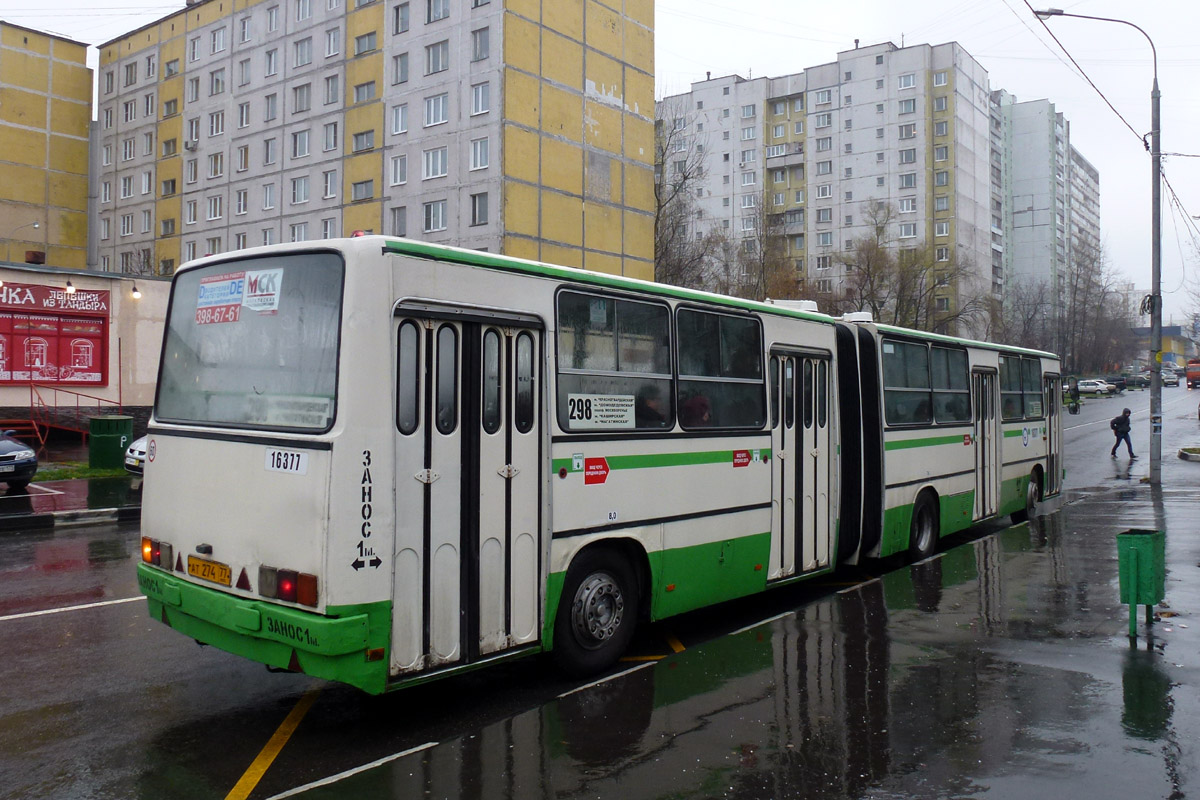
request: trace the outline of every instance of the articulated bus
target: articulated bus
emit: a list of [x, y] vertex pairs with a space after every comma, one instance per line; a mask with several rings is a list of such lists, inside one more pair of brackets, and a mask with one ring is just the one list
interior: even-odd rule
[[258, 248], [203, 258], [180, 268], [173, 283], [148, 444], [138, 578], [152, 616], [190, 638], [269, 665], [347, 683], [377, 693], [544, 650], [573, 674], [593, 673], [611, 665], [625, 649], [636, 625], [830, 572], [841, 565], [906, 553], [918, 559], [933, 553], [940, 537], [1000, 515], [1022, 518], [1061, 489], [1061, 378], [1054, 354], [920, 332], [602, 274], [395, 238], [369, 236]]

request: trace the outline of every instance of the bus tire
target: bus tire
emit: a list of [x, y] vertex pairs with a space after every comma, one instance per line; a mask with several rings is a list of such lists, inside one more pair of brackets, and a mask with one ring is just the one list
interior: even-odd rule
[[1025, 493], [1025, 505], [1022, 509], [1011, 514], [1011, 518], [1014, 523], [1021, 523], [1026, 521], [1035, 513], [1037, 504], [1040, 497], [1040, 480], [1038, 470], [1034, 470], [1030, 474]]
[[612, 665], [623, 654], [632, 638], [639, 614], [639, 599], [633, 571], [625, 558], [615, 551], [605, 548], [593, 548], [578, 554], [568, 569], [556, 616], [553, 652], [555, 660], [563, 670], [577, 677], [592, 675]]
[[928, 557], [935, 552], [939, 536], [940, 524], [937, 501], [931, 491], [922, 491], [914, 503], [910, 530], [909, 554], [915, 562]]

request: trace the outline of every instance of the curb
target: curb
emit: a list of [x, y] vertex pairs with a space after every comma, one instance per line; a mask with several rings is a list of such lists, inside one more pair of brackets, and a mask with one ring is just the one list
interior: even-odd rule
[[1178, 452], [1178, 457], [1183, 460], [1195, 462], [1200, 462], [1200, 453], [1194, 454], [1185, 452], [1182, 448]]
[[9, 534], [37, 530], [45, 530], [60, 527], [70, 527], [109, 522], [120, 524], [136, 523], [140, 521], [141, 512], [140, 505], [120, 508], [72, 510], [20, 515], [0, 516], [0, 534]]

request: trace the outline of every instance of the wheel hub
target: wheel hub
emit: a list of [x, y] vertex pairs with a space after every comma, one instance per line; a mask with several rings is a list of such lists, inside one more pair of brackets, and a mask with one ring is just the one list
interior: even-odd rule
[[621, 625], [624, 611], [624, 600], [617, 584], [609, 575], [597, 573], [590, 576], [582, 582], [575, 596], [572, 608], [572, 616], [573, 628], [583, 644], [599, 645], [612, 638]]

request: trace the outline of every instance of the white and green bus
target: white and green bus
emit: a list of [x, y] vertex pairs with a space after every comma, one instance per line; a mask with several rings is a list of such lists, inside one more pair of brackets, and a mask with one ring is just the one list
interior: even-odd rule
[[394, 238], [368, 237], [254, 248], [190, 262], [174, 278], [148, 444], [138, 576], [152, 616], [193, 639], [266, 664], [344, 682], [376, 693], [544, 650], [577, 675], [602, 670], [621, 656], [638, 624], [830, 572], [840, 564], [904, 553], [925, 557], [940, 537], [1002, 514], [1024, 515], [1061, 488], [1061, 383], [1053, 354], [941, 336], [601, 274]]

